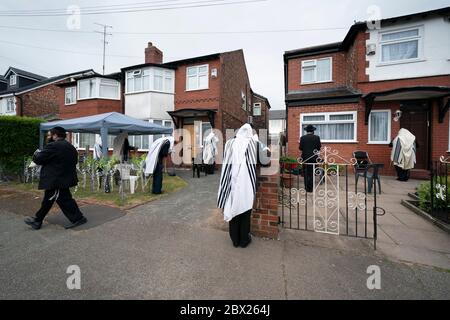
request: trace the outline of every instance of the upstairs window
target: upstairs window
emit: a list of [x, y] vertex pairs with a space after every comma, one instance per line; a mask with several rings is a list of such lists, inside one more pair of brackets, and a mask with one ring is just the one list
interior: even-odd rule
[[261, 116], [262, 113], [261, 108], [261, 103], [254, 103], [253, 108], [253, 116]]
[[332, 81], [332, 57], [320, 59], [302, 61], [301, 69], [302, 69], [301, 73], [302, 84], [307, 84], [328, 82]]
[[168, 93], [174, 93], [174, 70], [166, 70], [159, 68], [144, 68], [126, 72], [126, 93], [135, 93], [153, 91]]
[[65, 89], [65, 105], [70, 105], [75, 104], [77, 100], [76, 97], [76, 87], [70, 87]]
[[78, 100], [89, 99], [93, 99], [97, 98], [104, 99], [120, 100], [120, 86], [118, 81], [112, 79], [100, 78], [91, 78], [78, 81]]
[[10, 76], [9, 83], [10, 81], [10, 86], [13, 86], [17, 84], [17, 75], [13, 74]]
[[209, 66], [207, 65], [199, 65], [201, 66], [197, 66], [189, 67], [187, 69], [187, 79], [186, 90], [188, 91], [208, 89], [209, 85], [208, 81], [209, 79], [208, 75], [209, 73]]
[[398, 62], [412, 60], [420, 58], [420, 52], [422, 37], [420, 28], [411, 29], [393, 32], [389, 32], [381, 33], [380, 37], [381, 55], [381, 63]]

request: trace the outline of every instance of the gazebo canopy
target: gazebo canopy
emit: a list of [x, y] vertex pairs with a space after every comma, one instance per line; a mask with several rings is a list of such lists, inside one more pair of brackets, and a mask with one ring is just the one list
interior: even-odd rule
[[171, 128], [158, 125], [145, 121], [136, 119], [116, 112], [102, 114], [65, 120], [55, 121], [40, 124], [41, 137], [40, 142], [41, 149], [43, 144], [43, 132], [59, 126], [70, 132], [81, 133], [89, 133], [100, 134], [102, 138], [102, 149], [104, 150], [103, 154], [107, 155], [108, 141], [108, 134], [117, 135], [123, 132], [126, 132], [131, 135], [146, 135], [171, 134], [173, 130]]

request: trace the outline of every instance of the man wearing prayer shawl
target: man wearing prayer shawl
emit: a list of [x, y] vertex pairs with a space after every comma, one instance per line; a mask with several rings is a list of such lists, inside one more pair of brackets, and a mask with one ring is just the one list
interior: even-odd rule
[[251, 243], [250, 228], [250, 219], [256, 193], [256, 166], [258, 159], [258, 151], [262, 149], [262, 145], [258, 140], [257, 135], [253, 135], [253, 129], [249, 124], [245, 124], [238, 131], [235, 138], [229, 140], [225, 146], [224, 156], [218, 194], [218, 207], [223, 210], [224, 217], [225, 221], [229, 222], [229, 233], [234, 246], [245, 248]]
[[145, 161], [145, 175], [153, 175], [152, 194], [162, 194], [163, 170], [164, 166], [162, 161], [169, 155], [169, 151], [173, 149], [174, 141], [173, 137], [163, 137], [153, 142], [153, 143], [150, 147], [149, 152]]
[[396, 169], [398, 177], [397, 180], [404, 182], [408, 181], [410, 176], [410, 170], [414, 168], [416, 161], [416, 138], [411, 132], [406, 129], [401, 128], [396, 138], [391, 143], [392, 148], [391, 159]]
[[203, 162], [207, 167], [207, 173], [210, 174], [214, 174], [215, 158], [217, 155], [217, 144], [219, 140], [216, 136], [212, 130], [211, 131], [206, 137], [204, 140], [203, 157]]

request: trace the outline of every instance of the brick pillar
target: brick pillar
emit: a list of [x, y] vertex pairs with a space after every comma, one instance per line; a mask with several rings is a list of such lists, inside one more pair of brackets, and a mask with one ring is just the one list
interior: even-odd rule
[[279, 174], [267, 176], [258, 176], [258, 189], [254, 209], [252, 214], [251, 225], [252, 235], [273, 239], [278, 239], [279, 230], [278, 205], [278, 196]]

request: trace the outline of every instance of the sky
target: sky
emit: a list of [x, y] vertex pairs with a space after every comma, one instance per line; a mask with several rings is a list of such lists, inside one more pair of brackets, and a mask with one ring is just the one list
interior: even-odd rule
[[[146, 0], [70, 0], [48, 1], [2, 0], [0, 4], [0, 74], [4, 74], [10, 65], [49, 77], [91, 68], [102, 73], [102, 54], [103, 46], [102, 35], [92, 31], [103, 31], [96, 23], [113, 26], [107, 30], [113, 35], [107, 37], [106, 55], [106, 73], [117, 72], [123, 67], [144, 63], [144, 50], [149, 40], [164, 52], [164, 62], [239, 49], [243, 49], [253, 91], [268, 97], [273, 109], [284, 109], [283, 55], [285, 51], [326, 43], [342, 41], [351, 25], [356, 21], [364, 21], [371, 17], [374, 7], [385, 18], [450, 6], [450, 0], [317, 0], [313, 1], [299, 0]], [[22, 10], [43, 10], [47, 13], [50, 9], [85, 8], [106, 5], [114, 10], [124, 4], [135, 7], [156, 6], [161, 10], [84, 15], [72, 17], [68, 16], [2, 16], [3, 11]], [[178, 4], [197, 8], [166, 9]], [[218, 6], [198, 6], [223, 2]]]

